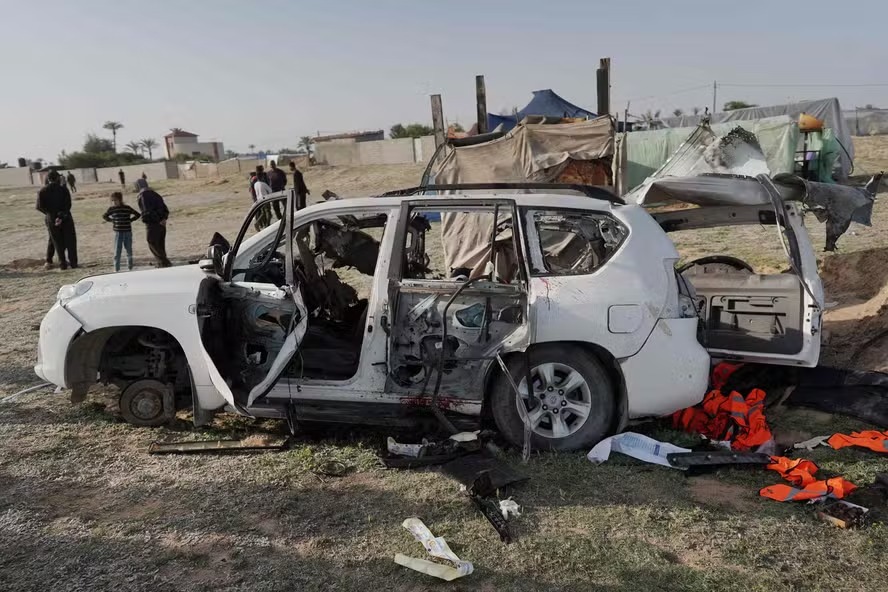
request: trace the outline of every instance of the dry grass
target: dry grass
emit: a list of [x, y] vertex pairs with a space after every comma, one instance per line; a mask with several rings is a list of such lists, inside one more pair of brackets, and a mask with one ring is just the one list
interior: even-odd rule
[[[759, 499], [758, 488], [778, 481], [777, 475], [756, 471], [724, 471], [714, 476], [689, 480], [678, 472], [640, 464], [619, 455], [603, 466], [591, 466], [581, 454], [536, 455], [525, 468], [532, 479], [513, 493], [525, 513], [517, 522], [518, 542], [506, 547], [448, 478], [432, 472], [385, 472], [375, 461], [384, 434], [363, 431], [301, 437], [292, 451], [276, 454], [179, 456], [147, 456], [147, 444], [156, 439], [281, 436], [284, 428], [277, 422], [253, 422], [221, 415], [210, 428], [192, 431], [184, 413], [173, 427], [141, 430], [120, 422], [113, 412], [113, 392], [97, 389], [84, 405], [72, 406], [63, 396], [37, 392], [0, 406], [0, 590], [332, 590], [336, 589], [421, 590], [832, 590], [884, 588], [888, 560], [888, 530], [880, 526], [847, 532], [818, 523], [808, 507]], [[36, 382], [32, 369], [37, 333], [33, 330], [61, 286], [84, 272], [42, 272], [27, 262], [40, 259], [46, 238], [39, 215], [32, 210], [33, 192], [2, 190], [0, 202], [0, 398]], [[179, 263], [199, 256], [213, 229], [232, 237], [249, 200], [239, 179], [216, 185], [200, 181], [158, 184], [171, 206], [170, 252]], [[477, 569], [472, 576], [446, 585], [393, 564], [396, 551], [420, 557], [423, 551], [399, 525], [408, 516], [419, 516]], [[410, 185], [418, 178], [418, 167], [311, 170], [307, 183], [319, 194], [325, 187], [344, 195]], [[108, 188], [94, 186], [74, 205], [83, 259], [90, 273], [109, 271], [111, 231], [98, 220]], [[862, 485], [871, 482], [875, 473], [888, 471], [888, 459], [868, 452], [820, 449], [810, 455], [826, 471], [843, 474]], [[769, 417], [777, 434], [787, 440], [864, 426], [855, 421], [784, 410]], [[757, 236], [750, 234], [738, 241], [714, 234], [680, 244], [689, 255], [721, 244], [758, 265], [781, 265], [773, 252], [759, 253]], [[887, 244], [888, 211], [879, 204], [877, 225], [839, 242], [846, 252]], [[342, 479], [319, 476], [313, 471], [327, 459], [342, 460], [350, 469]], [[135, 244], [140, 265], [148, 262], [142, 231], [137, 228]], [[678, 441], [679, 435], [657, 427], [653, 436]]]

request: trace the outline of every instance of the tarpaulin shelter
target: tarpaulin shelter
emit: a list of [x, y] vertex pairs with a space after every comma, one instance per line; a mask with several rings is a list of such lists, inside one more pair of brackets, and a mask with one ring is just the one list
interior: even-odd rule
[[[712, 114], [710, 122], [714, 124], [755, 120], [782, 115], [785, 115], [796, 121], [803, 112], [823, 121], [826, 127], [832, 129], [840, 148], [841, 155], [838, 164], [839, 179], [846, 179], [850, 173], [854, 154], [850, 131], [837, 98], [828, 98], [819, 100], [804, 101], [781, 105], [740, 109]], [[696, 126], [702, 122], [704, 115], [683, 115], [678, 117], [669, 117], [661, 120], [662, 125], [671, 128], [683, 128]]]
[[585, 118], [589, 119], [596, 118], [596, 114], [571, 103], [560, 96], [550, 89], [533, 91], [533, 97], [529, 103], [515, 114], [505, 115], [497, 115], [488, 113], [488, 130], [494, 130], [501, 126], [500, 131], [507, 132], [514, 128], [527, 116], [538, 116], [558, 118]]
[[[429, 182], [436, 184], [455, 184], [501, 182], [579, 183], [593, 185], [613, 185], [612, 164], [615, 146], [615, 132], [613, 119], [607, 115], [593, 119], [572, 123], [542, 124], [520, 124], [507, 134], [482, 143], [460, 146], [446, 145], [430, 165]], [[464, 269], [477, 270], [489, 257], [493, 217], [485, 214], [449, 213], [442, 216], [442, 238], [446, 268], [453, 270]]]
[[[667, 129], [633, 132], [626, 137], [627, 162], [625, 176], [625, 187], [633, 190], [662, 166], [694, 132], [696, 128], [672, 128]], [[793, 172], [795, 155], [799, 134], [797, 122], [787, 116], [784, 115], [756, 120], [715, 124], [710, 126], [711, 131], [716, 135], [720, 136], [739, 126], [754, 134], [763, 152], [769, 169], [772, 174]]]

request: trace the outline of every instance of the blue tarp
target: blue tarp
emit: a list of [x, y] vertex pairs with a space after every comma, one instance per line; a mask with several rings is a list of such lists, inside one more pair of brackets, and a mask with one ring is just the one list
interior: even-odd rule
[[488, 113], [488, 129], [492, 131], [498, 126], [502, 124], [502, 131], [507, 132], [517, 125], [524, 117], [533, 115], [551, 117], [577, 117], [594, 118], [598, 115], [573, 104], [562, 98], [550, 89], [533, 91], [533, 99], [522, 109], [517, 112], [517, 117], [513, 115], [497, 115]]

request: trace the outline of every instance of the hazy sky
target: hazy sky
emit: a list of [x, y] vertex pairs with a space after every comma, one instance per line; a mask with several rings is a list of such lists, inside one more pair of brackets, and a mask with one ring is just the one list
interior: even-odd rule
[[[174, 125], [199, 134], [202, 140], [222, 140], [229, 149], [245, 151], [248, 144], [271, 148], [297, 145], [299, 135], [388, 127], [397, 122], [430, 121], [429, 93], [442, 93], [446, 119], [469, 126], [474, 118], [474, 74], [486, 74], [489, 111], [522, 107], [535, 89], [552, 88], [573, 103], [595, 110], [595, 72], [600, 56], [613, 58], [613, 110], [623, 110], [628, 99], [631, 113], [711, 105], [713, 80], [720, 80], [718, 103], [735, 98], [768, 105], [794, 99], [838, 96], [844, 108], [871, 103], [888, 108], [888, 42], [884, 28], [888, 6], [883, 0], [785, 2], [780, 0], [733, 2], [678, 0], [567, 1], [422, 0], [267, 0], [260, 2], [217, 0], [44, 0], [37, 5], [15, 0], [0, 0], [0, 51], [4, 83], [0, 95], [0, 161], [12, 162], [19, 156], [56, 160], [60, 149], [78, 150], [87, 132], [99, 132], [106, 119], [123, 121], [118, 144], [146, 137], [160, 138]], [[871, 87], [728, 87], [727, 83], [759, 85], [828, 83], [834, 85], [883, 84]]]

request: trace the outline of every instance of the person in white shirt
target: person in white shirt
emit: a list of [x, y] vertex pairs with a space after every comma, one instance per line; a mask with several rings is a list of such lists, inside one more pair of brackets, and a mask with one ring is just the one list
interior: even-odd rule
[[[272, 193], [271, 187], [266, 183], [253, 176], [251, 180], [251, 187], [256, 202], [261, 202], [265, 200], [268, 195]], [[271, 215], [270, 206], [267, 205], [260, 208], [255, 217], [255, 224], [257, 231], [261, 230], [270, 225]]]

